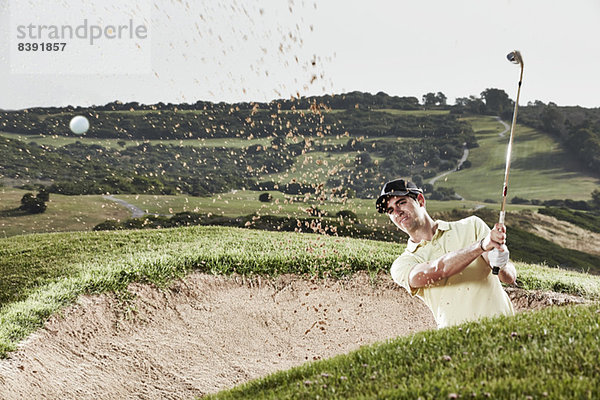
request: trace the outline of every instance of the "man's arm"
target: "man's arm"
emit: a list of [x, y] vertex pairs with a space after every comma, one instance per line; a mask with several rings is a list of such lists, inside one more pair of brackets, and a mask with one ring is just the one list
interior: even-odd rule
[[[442, 279], [448, 278], [461, 272], [472, 262], [479, 256], [484, 255], [485, 260], [489, 265], [489, 260], [486, 253], [494, 248], [501, 249], [506, 239], [505, 229], [503, 225], [496, 224], [495, 226], [481, 242], [476, 242], [469, 246], [459, 250], [448, 253], [434, 260], [415, 265], [411, 270], [409, 276], [409, 283], [411, 288], [415, 289], [428, 286]], [[511, 262], [500, 272], [499, 277], [502, 282], [509, 283], [513, 283], [516, 277], [516, 272]]]
[[517, 275], [516, 270], [516, 269], [513, 263], [509, 261], [506, 265], [504, 269], [503, 267], [499, 272], [498, 276], [501, 282], [512, 285], [513, 284], [515, 284]]
[[462, 272], [466, 267], [478, 257], [482, 255], [484, 251], [481, 248], [479, 241], [467, 247], [456, 251], [447, 253], [440, 257], [432, 261], [415, 265], [411, 270], [409, 276], [409, 283], [411, 287], [415, 289], [428, 286], [438, 281]]
[[[517, 275], [515, 266], [512, 262], [508, 261], [505, 267], [499, 270], [498, 276], [501, 282], [508, 284], [515, 284]], [[482, 256], [489, 265], [491, 265], [488, 256], [488, 252], [485, 252]]]

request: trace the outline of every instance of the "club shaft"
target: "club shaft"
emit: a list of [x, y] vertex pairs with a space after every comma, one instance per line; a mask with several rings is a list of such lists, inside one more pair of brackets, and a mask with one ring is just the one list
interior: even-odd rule
[[520, 79], [519, 79], [517, 95], [514, 109], [509, 141], [506, 158], [506, 164], [504, 182], [502, 196], [501, 210], [500, 212], [499, 223], [504, 225], [505, 215], [505, 211], [506, 201], [508, 190], [508, 182], [510, 170], [512, 150], [514, 134], [515, 125], [516, 125], [518, 109], [520, 93], [523, 75], [523, 64], [521, 63]]

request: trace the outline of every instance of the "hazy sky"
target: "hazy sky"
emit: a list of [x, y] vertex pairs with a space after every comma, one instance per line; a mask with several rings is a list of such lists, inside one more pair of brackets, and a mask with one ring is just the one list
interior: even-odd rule
[[[535, 99], [565, 105], [600, 107], [600, 0], [553, 1], [549, 0], [456, 0], [331, 1], [133, 0], [107, 5], [106, 0], [64, 0], [53, 2], [38, 0], [0, 0], [0, 108], [15, 109], [34, 106], [93, 105], [117, 100], [143, 103], [213, 101], [267, 101], [275, 98], [354, 91], [383, 92], [393, 95], [421, 97], [425, 92], [444, 92], [452, 104], [456, 97], [474, 96], [491, 87], [503, 89], [514, 99], [516, 95], [519, 67], [506, 61], [506, 54], [515, 48], [521, 50], [525, 63], [521, 105]], [[63, 53], [17, 52], [18, 42], [36, 41], [17, 39], [16, 25], [25, 23], [24, 14], [33, 23], [40, 25], [76, 24], [86, 19], [103, 27], [131, 20], [148, 28], [146, 39], [106, 41], [95, 45], [68, 43]]]

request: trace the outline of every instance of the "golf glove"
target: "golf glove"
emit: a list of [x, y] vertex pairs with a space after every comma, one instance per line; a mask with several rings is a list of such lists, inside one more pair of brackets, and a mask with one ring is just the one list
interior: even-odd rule
[[500, 249], [495, 248], [488, 252], [488, 256], [491, 267], [499, 267], [501, 271], [506, 265], [509, 260], [509, 251], [506, 245], [503, 245], [503, 251], [498, 250]]

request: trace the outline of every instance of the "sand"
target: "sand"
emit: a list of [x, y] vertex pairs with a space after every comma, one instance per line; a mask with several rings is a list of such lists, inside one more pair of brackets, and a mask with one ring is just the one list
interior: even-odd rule
[[[394, 284], [388, 274], [373, 279], [363, 272], [347, 280], [309, 280], [294, 276], [283, 276], [273, 280], [218, 276], [196, 273], [166, 289], [137, 284], [130, 285], [130, 295], [114, 294], [81, 297], [76, 304], [51, 317], [43, 327], [25, 341], [5, 360], [0, 360], [0, 399], [190, 399], [227, 388], [281, 370], [355, 350], [361, 346], [436, 327], [430, 311], [419, 301]], [[576, 297], [511, 289], [509, 293], [518, 310], [582, 301]]]

